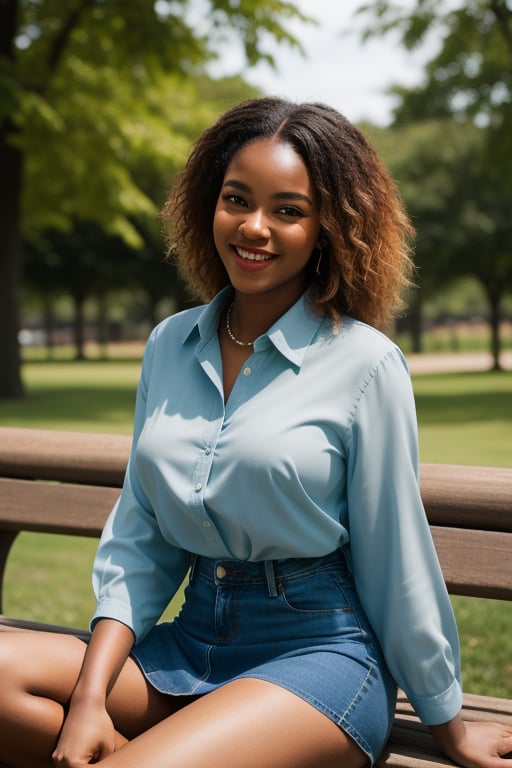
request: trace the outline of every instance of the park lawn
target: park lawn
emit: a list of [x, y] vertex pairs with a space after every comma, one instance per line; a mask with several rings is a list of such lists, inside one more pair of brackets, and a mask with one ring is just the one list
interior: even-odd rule
[[141, 362], [139, 358], [134, 360], [33, 362], [24, 364], [23, 376], [27, 397], [14, 401], [0, 401], [0, 425], [11, 426], [93, 432], [106, 432], [127, 434], [131, 432], [136, 389], [139, 377]]
[[[512, 372], [500, 373], [469, 373], [421, 375], [413, 377], [418, 413], [421, 460], [432, 462], [510, 466], [511, 457], [512, 399]], [[6, 425], [73, 430], [130, 433], [135, 393], [140, 367], [140, 359], [118, 361], [42, 362], [27, 363], [24, 372], [29, 397], [14, 403], [0, 403], [0, 424]], [[86, 627], [94, 605], [90, 582], [90, 572], [96, 544], [92, 539], [23, 532], [16, 541], [8, 563], [5, 585], [5, 613], [15, 616], [82, 627]], [[460, 630], [465, 690], [512, 698], [512, 603], [454, 596], [453, 601]], [[181, 592], [165, 615], [172, 616], [181, 602]]]
[[483, 372], [427, 374], [413, 376], [413, 383], [417, 408], [421, 460], [427, 462], [467, 464], [508, 467], [512, 466], [512, 371], [500, 372]]

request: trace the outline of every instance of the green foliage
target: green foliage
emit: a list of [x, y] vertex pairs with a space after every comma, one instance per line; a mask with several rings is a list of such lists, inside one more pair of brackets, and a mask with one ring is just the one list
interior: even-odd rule
[[425, 303], [448, 285], [465, 277], [475, 278], [482, 286], [489, 308], [486, 315], [493, 328], [492, 350], [497, 360], [500, 345], [499, 334], [500, 315], [505, 297], [512, 289], [512, 190], [506, 173], [496, 174], [491, 157], [493, 138], [488, 131], [469, 121], [458, 123], [452, 119], [430, 119], [398, 124], [386, 130], [366, 126], [368, 133], [385, 159], [398, 183], [416, 232], [415, 245], [416, 281], [418, 288], [411, 295], [410, 302], [417, 313]]
[[[76, 219], [97, 222], [108, 234], [121, 236], [131, 248], [142, 248], [145, 233], [158, 233], [157, 214], [175, 171], [184, 164], [192, 140], [215, 118], [224, 106], [256, 92], [237, 78], [229, 78], [218, 86], [223, 103], [218, 100], [217, 83], [206, 77], [202, 67], [212, 55], [207, 39], [198, 35], [185, 18], [186, 3], [157, 3], [142, 1], [129, 4], [118, 2], [101, 3], [91, 0], [80, 4], [45, 1], [25, 4], [17, 39], [17, 88], [21, 95], [18, 122], [22, 129], [19, 140], [25, 159], [25, 182], [23, 190], [23, 227], [25, 238], [35, 244], [46, 229], [71, 230]], [[258, 2], [247, 13], [238, 31], [258, 39], [270, 21], [257, 17]], [[275, 3], [272, 31], [294, 41], [279, 25], [281, 3]], [[292, 7], [284, 3], [283, 17], [294, 16]], [[252, 55], [259, 54], [257, 44]]]
[[[265, 50], [269, 42], [297, 43], [283, 25], [292, 18], [304, 18], [290, 2], [257, 0], [241, 4], [204, 0], [202, 16], [192, 15], [189, 0], [139, 0], [130, 3], [120, 0], [5, 0], [0, 5], [0, 159], [2, 164], [0, 230], [6, 246], [0, 258], [0, 313], [4, 332], [0, 340], [0, 397], [16, 397], [22, 392], [18, 349], [19, 243], [22, 238], [37, 251], [42, 251], [41, 234], [48, 230], [74, 231], [76, 220], [98, 223], [109, 236], [119, 236], [130, 248], [152, 249], [155, 240], [157, 213], [176, 168], [183, 164], [190, 142], [220, 111], [242, 95], [242, 82], [236, 78], [231, 96], [224, 85], [220, 86], [225, 103], [216, 100], [214, 83], [210, 80], [210, 96], [205, 100], [205, 64], [219, 54], [219, 35], [208, 34], [219, 28], [229, 29], [244, 46], [249, 64], [269, 56]], [[244, 95], [252, 95], [255, 89], [247, 88]]]

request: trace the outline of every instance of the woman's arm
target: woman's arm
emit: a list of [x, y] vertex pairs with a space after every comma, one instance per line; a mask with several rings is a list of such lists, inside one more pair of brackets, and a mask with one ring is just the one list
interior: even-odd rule
[[71, 697], [69, 708], [60, 737], [53, 755], [53, 759], [57, 765], [72, 766], [86, 766], [92, 761], [96, 762], [114, 751], [120, 740], [106, 709], [106, 700], [126, 661], [134, 641], [134, 635], [128, 627], [115, 620], [101, 619], [95, 626], [85, 654], [81, 671]]
[[459, 714], [448, 722], [440, 725], [430, 726], [431, 732], [442, 751], [451, 759], [465, 768], [503, 768], [504, 764], [502, 758], [512, 752], [512, 727], [488, 722], [464, 722]]
[[98, 621], [91, 636], [80, 675], [72, 695], [72, 702], [94, 700], [103, 704], [125, 663], [134, 642], [133, 632], [126, 626], [118, 621], [107, 619]]

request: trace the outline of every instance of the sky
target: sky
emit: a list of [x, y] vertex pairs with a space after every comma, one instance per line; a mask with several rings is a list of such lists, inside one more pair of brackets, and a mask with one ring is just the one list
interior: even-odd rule
[[[319, 23], [315, 26], [299, 23], [287, 24], [287, 28], [299, 39], [306, 53], [305, 57], [284, 43], [270, 49], [277, 62], [277, 71], [273, 71], [267, 64], [261, 63], [256, 67], [242, 72], [247, 81], [260, 87], [265, 93], [289, 98], [296, 101], [323, 101], [336, 108], [353, 121], [368, 120], [378, 125], [387, 125], [390, 121], [395, 100], [385, 90], [392, 84], [411, 86], [421, 81], [423, 64], [434, 52], [432, 41], [415, 53], [406, 52], [400, 45], [397, 34], [393, 33], [363, 43], [359, 31], [368, 17], [354, 19], [354, 11], [363, 4], [363, 0], [295, 0], [295, 4], [306, 14], [315, 17]], [[213, 74], [232, 74], [241, 70], [242, 56], [229, 44], [223, 51], [220, 61], [213, 69]], [[404, 0], [403, 5], [412, 6], [411, 0]]]

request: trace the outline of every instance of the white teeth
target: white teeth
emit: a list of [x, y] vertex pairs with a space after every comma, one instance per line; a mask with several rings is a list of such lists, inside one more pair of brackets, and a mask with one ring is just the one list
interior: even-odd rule
[[254, 253], [246, 250], [236, 246], [236, 250], [239, 256], [246, 260], [259, 262], [262, 261], [270, 260], [273, 256], [259, 253]]

